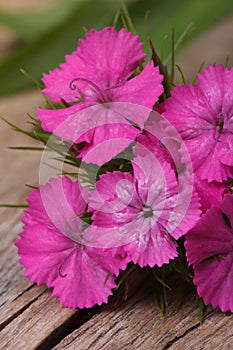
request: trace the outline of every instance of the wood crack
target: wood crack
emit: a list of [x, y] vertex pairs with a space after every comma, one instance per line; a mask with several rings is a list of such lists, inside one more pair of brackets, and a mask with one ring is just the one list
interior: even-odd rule
[[[18, 299], [24, 294], [35, 286], [37, 285], [34, 283], [30, 285], [20, 293], [17, 295], [13, 301], [17, 300]], [[44, 291], [38, 296], [38, 297], [43, 294]], [[36, 299], [35, 297], [34, 300]]]
[[100, 312], [102, 308], [97, 306], [91, 309], [81, 310], [82, 311], [79, 310], [75, 313], [61, 325], [57, 328], [34, 349], [35, 350], [49, 350], [53, 348], [61, 342], [62, 340], [76, 329], [77, 329], [92, 318], [95, 315]]
[[115, 328], [115, 327], [119, 322], [118, 320], [110, 326], [111, 327], [107, 329], [100, 334], [95, 338], [93, 342], [91, 342], [91, 343], [86, 350], [90, 350], [94, 349], [94, 347], [103, 336], [104, 336], [113, 329]]
[[[10, 317], [0, 324], [0, 331], [1, 331], [9, 324], [15, 319], [19, 316], [33, 303], [46, 291], [44, 291], [38, 295], [29, 302], [26, 304], [16, 312], [11, 315]], [[33, 287], [33, 285], [31, 285], [20, 294], [21, 297], [22, 295]], [[19, 296], [15, 299], [16, 300]]]
[[177, 336], [167, 343], [162, 349], [162, 350], [166, 350], [168, 349], [175, 343], [179, 340], [184, 337], [189, 333], [196, 329], [200, 326], [200, 323], [199, 322], [197, 323], [191, 327], [186, 330], [182, 335], [178, 336]]

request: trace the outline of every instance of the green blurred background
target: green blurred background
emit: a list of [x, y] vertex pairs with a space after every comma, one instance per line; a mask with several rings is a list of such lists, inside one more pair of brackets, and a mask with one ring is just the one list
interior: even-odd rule
[[[69, 53], [76, 48], [78, 38], [85, 37], [85, 31], [91, 28], [101, 29], [105, 26], [115, 24], [119, 29], [122, 25], [122, 7], [119, 0], [62, 0], [32, 1], [20, 0], [8, 1], [0, 0], [0, 24], [6, 34], [11, 41], [5, 52], [3, 46], [4, 38], [2, 33], [2, 44], [0, 41], [0, 96], [16, 92], [30, 87], [34, 84], [20, 72], [21, 67], [36, 79], [40, 79], [43, 72], [47, 72], [55, 67], [64, 60], [64, 55]], [[127, 7], [137, 33], [145, 44], [144, 49], [149, 54], [148, 37], [152, 39], [158, 53], [169, 66], [170, 62], [172, 27], [175, 31], [175, 40], [177, 44], [177, 55], [194, 39], [199, 37], [214, 25], [225, 18], [232, 18], [233, 10], [233, 0], [227, 0], [138, 0], [126, 0]], [[205, 60], [202, 50], [195, 53], [200, 64]], [[231, 47], [229, 53], [233, 51]]]

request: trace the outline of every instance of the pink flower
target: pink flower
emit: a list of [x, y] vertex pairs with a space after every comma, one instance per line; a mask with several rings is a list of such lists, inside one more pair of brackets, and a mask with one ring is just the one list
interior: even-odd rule
[[194, 182], [195, 188], [200, 197], [201, 207], [202, 212], [205, 213], [211, 206], [215, 206], [221, 203], [225, 194], [229, 193], [230, 185], [228, 182], [219, 183], [215, 181], [209, 183], [205, 180], [201, 180], [196, 174], [194, 177]]
[[[43, 91], [52, 101], [58, 103], [62, 101], [71, 105], [69, 107], [57, 110], [49, 110], [39, 109], [38, 117], [42, 122], [42, 127], [46, 130], [50, 131], [63, 138], [82, 145], [79, 156], [83, 157], [92, 148], [104, 141], [126, 139], [121, 142], [116, 141], [112, 147], [104, 146], [106, 152], [98, 151], [98, 157], [94, 156], [88, 160], [98, 164], [108, 161], [131, 143], [143, 127], [144, 123], [148, 117], [150, 111], [146, 109], [138, 118], [136, 110], [129, 114], [124, 110], [114, 112], [114, 103], [136, 104], [151, 109], [163, 91], [162, 80], [158, 67], [154, 67], [152, 62], [148, 62], [140, 74], [130, 79], [138, 66], [144, 61], [145, 55], [138, 37], [121, 29], [118, 33], [114, 28], [108, 27], [98, 32], [93, 29], [86, 35], [86, 39], [79, 40], [77, 49], [70, 55], [66, 56], [66, 62], [59, 67], [42, 77], [45, 87]], [[87, 108], [96, 105], [100, 107], [92, 109]], [[134, 127], [135, 123], [139, 127]]]
[[[127, 173], [123, 173], [118, 171], [102, 175], [96, 185], [96, 189], [90, 194], [90, 206], [94, 212], [92, 216], [93, 222], [91, 230], [93, 235], [97, 240], [97, 244], [109, 247], [122, 246], [122, 250], [127, 252], [130, 258], [134, 263], [138, 263], [142, 267], [148, 265], [152, 267], [156, 265], [161, 266], [177, 256], [176, 245], [174, 240], [187, 233], [188, 230], [195, 225], [200, 216], [198, 197], [191, 192], [192, 200], [187, 194], [187, 187], [179, 188], [175, 173], [168, 162], [162, 157], [158, 158], [149, 150], [142, 145], [137, 144], [134, 150], [135, 157], [133, 161], [133, 175]], [[157, 148], [155, 143], [153, 148]], [[182, 210], [185, 206], [185, 212]]]
[[164, 105], [165, 111], [163, 114], [177, 129], [184, 140], [192, 158], [194, 170], [202, 180], [222, 182], [229, 177], [233, 177], [233, 79], [233, 69], [229, 70], [221, 65], [216, 66], [210, 66], [204, 69], [202, 74], [198, 74], [199, 84], [181, 85], [175, 88], [172, 92], [172, 97], [166, 100]]
[[222, 311], [230, 310], [233, 313], [233, 224], [233, 195], [226, 194], [222, 203], [217, 206], [211, 207], [192, 230], [186, 236], [187, 239], [185, 244], [187, 252], [187, 257], [190, 264], [193, 264], [194, 272], [194, 282], [197, 287], [198, 295], [204, 299], [205, 304], [212, 304], [213, 308], [219, 306]]
[[[19, 254], [21, 257], [20, 262], [26, 269], [25, 276], [30, 278], [30, 281], [39, 284], [46, 283], [48, 287], [54, 287], [52, 296], [58, 296], [62, 305], [72, 308], [80, 307], [78, 308], [90, 307], [96, 304], [100, 305], [104, 302], [107, 302], [108, 296], [112, 294], [112, 289], [116, 287], [114, 280], [116, 275], [119, 273], [119, 268], [126, 268], [127, 261], [115, 251], [97, 248], [90, 246], [87, 231], [82, 228], [83, 225], [82, 216], [87, 204], [85, 198], [87, 194], [87, 189], [81, 189], [78, 181], [73, 182], [67, 177], [50, 180], [52, 181], [32, 192], [28, 199], [30, 207], [25, 213], [25, 217], [23, 218], [24, 228], [16, 244]], [[109, 278], [105, 281], [107, 274], [110, 274]]]

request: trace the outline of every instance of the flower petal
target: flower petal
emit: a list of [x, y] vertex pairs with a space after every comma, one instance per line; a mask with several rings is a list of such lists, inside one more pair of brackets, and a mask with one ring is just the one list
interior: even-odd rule
[[197, 291], [200, 297], [202, 297], [206, 305], [207, 304], [211, 304], [214, 308], [219, 306], [222, 312], [229, 311], [233, 312], [233, 297], [232, 293], [233, 287], [233, 254], [232, 252], [225, 257], [219, 257], [218, 259], [214, 260], [205, 261], [195, 266], [194, 271], [194, 283], [197, 287]]
[[171, 121], [183, 138], [190, 152], [193, 163], [194, 170], [201, 179], [210, 182], [215, 181], [222, 182], [233, 176], [232, 137], [233, 128], [232, 117], [232, 105], [233, 99], [232, 95], [233, 87], [232, 83], [233, 73], [233, 69], [229, 70], [221, 65], [215, 66], [212, 65], [202, 71], [198, 76], [199, 83], [197, 85], [191, 84], [189, 86], [181, 85], [172, 90], [171, 97], [166, 100], [162, 109], [164, 110], [163, 115], [170, 121]]
[[118, 33], [113, 27], [107, 27], [99, 32], [93, 29], [86, 35], [86, 39], [80, 39], [78, 43], [78, 48], [77, 53], [87, 68], [88, 66], [88, 79], [96, 82], [99, 87], [103, 89], [107, 89], [124, 84], [138, 66], [144, 59], [146, 55], [142, 51], [142, 43], [139, 42], [139, 36], [134, 36], [123, 28]]
[[189, 263], [193, 264], [194, 274], [194, 282], [197, 287], [198, 294], [203, 298], [206, 304], [212, 304], [213, 308], [219, 306], [222, 311], [233, 310], [233, 299], [232, 295], [233, 281], [233, 225], [233, 195], [225, 195], [222, 203], [217, 206], [212, 206], [201, 218], [195, 227], [190, 231], [186, 237], [187, 239], [185, 243], [186, 252]]
[[67, 102], [73, 102], [79, 100], [83, 95], [86, 99], [95, 100], [97, 91], [94, 86], [95, 83], [98, 89], [107, 89], [124, 84], [137, 67], [144, 59], [146, 55], [142, 51], [142, 43], [139, 42], [139, 37], [135, 36], [123, 29], [118, 32], [113, 27], [107, 27], [99, 32], [93, 29], [86, 35], [86, 39], [80, 39], [78, 43], [78, 48], [71, 54], [66, 56], [66, 62], [47, 74], [44, 74], [42, 80], [45, 85], [43, 92], [46, 95], [55, 103], [61, 103], [61, 98]]
[[191, 156], [193, 164], [193, 168], [195, 172], [202, 180], [206, 180], [209, 182], [215, 181], [220, 182], [225, 181], [233, 175], [233, 168], [225, 165], [218, 159], [216, 148], [216, 142], [213, 138], [211, 133], [202, 133], [204, 134], [197, 137], [191, 140], [186, 140], [185, 142]]
[[96, 190], [90, 193], [90, 204], [91, 210], [96, 210], [101, 211], [107, 213], [114, 213], [119, 210], [125, 209], [126, 207], [133, 199], [136, 200], [133, 186], [133, 178], [131, 174], [125, 172], [115, 171], [115, 172], [104, 174], [100, 176], [100, 180], [95, 183]]
[[224, 193], [227, 189], [228, 185], [227, 183], [221, 183], [213, 182], [209, 183], [205, 180], [201, 180], [196, 174], [194, 177], [194, 182], [195, 188], [200, 198], [201, 204], [201, 209], [204, 214], [212, 205], [216, 206], [217, 205], [222, 201]]
[[[111, 274], [105, 284], [105, 281], [109, 271], [104, 268], [96, 261], [93, 252], [91, 257], [87, 249], [83, 250], [74, 249], [73, 251], [62, 265], [61, 274], [53, 281], [52, 285], [54, 288], [52, 295], [54, 296], [58, 296], [62, 305], [71, 308], [77, 308], [75, 307], [83, 308], [85, 307], [89, 308], [96, 304], [100, 305], [107, 302], [108, 296], [112, 294], [112, 289], [116, 287], [113, 276]], [[108, 259], [106, 255], [104, 259]]]
[[[61, 303], [65, 306], [73, 308], [78, 307], [88, 307], [105, 302], [115, 286], [114, 279], [119, 272], [119, 268], [126, 268], [128, 261], [126, 254], [122, 251], [114, 249], [104, 250], [98, 247], [90, 247], [88, 244], [90, 240], [87, 235], [87, 232], [82, 230], [82, 221], [81, 217], [86, 207], [86, 192], [84, 189], [84, 197], [78, 181], [73, 182], [67, 177], [61, 178], [53, 179], [44, 186], [40, 186], [38, 190], [34, 190], [29, 199], [30, 206], [24, 218], [24, 231], [20, 234], [20, 238], [16, 243], [20, 257], [20, 261], [26, 269], [25, 276], [29, 277], [31, 281], [39, 284], [45, 283], [50, 287], [54, 287], [53, 295], [59, 296]], [[110, 275], [107, 281], [105, 281], [108, 274]]]
[[[177, 245], [172, 239], [160, 226], [156, 224], [152, 227], [150, 229], [145, 227], [145, 219], [141, 224], [141, 234], [133, 241], [124, 247], [124, 249], [128, 254], [131, 260], [135, 263], [142, 267], [148, 266], [153, 267], [156, 265], [160, 267], [164, 264], [168, 263], [170, 259], [174, 259], [178, 254], [176, 249]], [[140, 223], [138, 220], [135, 224], [135, 229], [139, 230]]]
[[212, 112], [209, 108], [208, 102], [204, 94], [202, 93], [197, 85], [191, 84], [188, 86], [182, 84], [173, 89], [171, 93], [171, 97], [166, 100], [163, 107], [166, 111], [162, 113], [177, 129], [181, 136], [185, 139], [192, 139], [200, 135], [204, 132], [214, 129], [213, 125], [214, 119]]
[[[86, 144], [81, 150], [78, 156], [80, 158], [86, 163], [91, 163], [96, 164], [100, 166], [107, 162], [111, 160], [119, 154], [133, 142], [140, 131], [136, 128], [134, 126], [121, 124], [107, 124], [102, 126], [94, 128], [93, 134], [92, 141]], [[85, 140], [88, 138], [86, 133], [83, 138]]]
[[233, 134], [228, 135], [224, 134], [222, 134], [219, 141], [220, 141], [216, 146], [216, 157], [221, 163], [230, 167], [233, 168]]
[[187, 256], [189, 263], [195, 265], [206, 259], [210, 258], [218, 254], [225, 255], [231, 252], [232, 248], [233, 232], [227, 224], [224, 219], [224, 215], [226, 215], [230, 221], [232, 226], [233, 220], [233, 216], [232, 212], [233, 204], [233, 197], [230, 195], [225, 195], [223, 202], [218, 206], [214, 206], [209, 209], [201, 218], [194, 228], [187, 234], [185, 246], [187, 251]]
[[18, 248], [18, 253], [21, 257], [20, 262], [26, 269], [25, 276], [30, 278], [30, 281], [39, 284], [46, 283], [48, 287], [50, 287], [59, 274], [59, 270], [63, 262], [74, 248], [74, 243], [66, 237], [61, 234], [55, 229], [48, 229], [45, 225], [33, 224], [31, 225], [26, 225], [23, 232], [20, 235], [20, 239], [16, 241], [16, 245]]
[[80, 92], [76, 89], [72, 88], [72, 81], [76, 78], [84, 78], [88, 76], [88, 67], [86, 67], [83, 61], [78, 56], [76, 51], [71, 54], [66, 56], [65, 55], [66, 62], [60, 65], [60, 68], [56, 68], [48, 74], [43, 74], [42, 80], [46, 87], [41, 91], [50, 98], [52, 102], [57, 103], [61, 103], [62, 99], [68, 103], [77, 101], [82, 97], [80, 93], [87, 95], [87, 90], [91, 86], [85, 81], [80, 82]]
[[202, 74], [197, 74], [198, 78], [199, 84], [200, 89], [205, 96], [208, 102], [209, 108], [212, 108], [213, 113], [218, 114], [221, 110], [225, 92], [227, 91], [228, 87], [225, 82], [225, 76], [227, 76], [230, 71], [223, 66], [221, 64], [217, 66], [210, 65], [208, 68], [204, 68]]
[[150, 110], [142, 106], [134, 105], [130, 103], [125, 103], [115, 102], [107, 105], [101, 104], [94, 105], [84, 109], [77, 105], [65, 109], [53, 110], [46, 110], [40, 109], [37, 118], [42, 121], [42, 127], [46, 130], [51, 131], [56, 135], [66, 140], [69, 140], [77, 144], [83, 142], [87, 143], [78, 154], [79, 157], [84, 157], [85, 163], [94, 163], [100, 165], [110, 160], [126, 148], [131, 143], [135, 140], [136, 136], [140, 133], [149, 115]]
[[22, 219], [25, 225], [38, 224], [44, 225], [51, 230], [55, 229], [55, 230], [72, 239], [79, 239], [78, 236], [75, 238], [73, 233], [81, 231], [82, 221], [80, 215], [85, 210], [88, 190], [87, 188], [82, 188], [78, 182], [73, 182], [66, 176], [62, 178], [52, 179], [45, 185], [41, 185], [38, 190], [32, 191], [28, 199], [28, 201], [30, 208], [25, 211], [26, 216]]
[[140, 74], [128, 81], [123, 85], [112, 90], [112, 97], [113, 101], [125, 102], [129, 102], [144, 106], [152, 109], [154, 105], [157, 101], [159, 96], [162, 94], [163, 90], [162, 81], [164, 76], [160, 75], [158, 67], [154, 67], [152, 62], [148, 62], [147, 64]]

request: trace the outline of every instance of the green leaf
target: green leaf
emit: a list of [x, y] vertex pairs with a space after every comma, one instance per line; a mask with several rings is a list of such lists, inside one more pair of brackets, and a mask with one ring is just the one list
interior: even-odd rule
[[203, 323], [205, 309], [205, 305], [203, 299], [201, 298], [199, 298], [199, 321], [201, 326]]
[[27, 204], [0, 204], [0, 208], [29, 208], [29, 205]]
[[230, 229], [231, 228], [232, 228], [231, 222], [228, 216], [223, 212], [222, 213], [222, 217], [224, 221]]
[[108, 280], [111, 275], [111, 273], [109, 272], [107, 272], [106, 277], [104, 282], [104, 286], [105, 286]]
[[156, 281], [160, 283], [163, 287], [169, 289], [167, 290], [171, 290], [171, 288], [162, 278], [157, 275], [159, 274], [156, 274], [155, 269], [151, 269], [151, 272]]
[[9, 149], [14, 150], [23, 150], [38, 151], [45, 151], [44, 147], [35, 147], [27, 146], [29, 147], [25, 146], [12, 146], [8, 147]]

